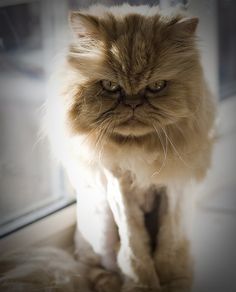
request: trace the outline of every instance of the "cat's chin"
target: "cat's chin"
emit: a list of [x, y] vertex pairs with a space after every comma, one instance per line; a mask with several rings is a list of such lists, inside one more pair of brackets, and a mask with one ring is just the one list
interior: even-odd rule
[[138, 137], [145, 136], [149, 134], [153, 133], [153, 130], [149, 129], [118, 129], [114, 131], [114, 133], [119, 135], [126, 136], [131, 136]]
[[129, 120], [128, 122], [122, 123], [119, 125], [114, 129], [114, 133], [119, 135], [126, 136], [134, 136], [138, 137], [146, 135], [151, 133], [154, 132], [154, 129], [148, 125], [140, 121], [134, 120]]

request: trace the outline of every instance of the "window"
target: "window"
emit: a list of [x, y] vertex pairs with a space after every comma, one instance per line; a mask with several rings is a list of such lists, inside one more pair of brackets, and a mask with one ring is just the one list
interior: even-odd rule
[[[74, 201], [74, 197], [69, 189], [65, 176], [59, 166], [55, 164], [51, 157], [47, 142], [39, 139], [39, 132], [42, 114], [40, 110], [46, 97], [46, 83], [53, 57], [57, 50], [59, 51], [66, 37], [63, 37], [63, 33], [67, 36], [67, 18], [68, 8], [65, 1], [47, 1], [2, 1], [0, 11], [0, 132], [0, 237], [16, 229], [65, 206]], [[65, 22], [60, 20], [63, 15]]]

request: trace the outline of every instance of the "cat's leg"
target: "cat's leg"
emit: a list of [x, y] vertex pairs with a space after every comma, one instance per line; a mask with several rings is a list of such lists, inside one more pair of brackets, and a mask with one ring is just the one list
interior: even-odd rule
[[193, 276], [193, 266], [187, 232], [187, 226], [192, 219], [187, 214], [191, 212], [191, 194], [186, 194], [179, 189], [181, 188], [171, 187], [167, 189], [166, 194], [162, 195], [162, 200], [159, 221], [159, 227], [156, 250], [154, 254], [155, 266], [160, 279], [160, 282], [162, 287], [161, 292], [187, 292], [191, 291]]
[[117, 225], [119, 230], [120, 242], [120, 247], [117, 258], [118, 264], [125, 278], [125, 283], [122, 291], [132, 292], [145, 291], [159, 291], [159, 281], [155, 269], [154, 263], [150, 253], [150, 240], [145, 225], [144, 218], [144, 214], [138, 203], [135, 200], [135, 196], [126, 184], [125, 180], [119, 180], [113, 177], [109, 179], [108, 190], [108, 199]]
[[108, 205], [103, 193], [99, 193], [98, 191], [88, 187], [78, 198], [77, 215], [78, 223], [77, 221], [76, 248], [79, 261], [84, 264], [84, 275], [82, 275], [88, 279], [92, 291], [101, 292], [120, 292], [122, 282], [119, 274], [116, 262], [116, 251], [118, 243], [118, 234], [116, 225], [114, 221], [112, 213]]

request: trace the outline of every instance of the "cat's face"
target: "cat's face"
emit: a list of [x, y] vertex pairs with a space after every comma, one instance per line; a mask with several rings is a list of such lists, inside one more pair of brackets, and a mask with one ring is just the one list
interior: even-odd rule
[[130, 136], [140, 136], [155, 132], [159, 128], [177, 124], [179, 120], [188, 119], [197, 109], [197, 97], [201, 73], [197, 51], [194, 44], [194, 34], [197, 24], [197, 19], [183, 19], [179, 16], [173, 19], [164, 19], [157, 15], [149, 17], [134, 14], [123, 17], [117, 17], [107, 14], [102, 18], [73, 12], [71, 19], [73, 28], [77, 38], [75, 44], [71, 46], [68, 56], [68, 61], [73, 70], [79, 73], [75, 92], [70, 103], [69, 115], [73, 129], [79, 133], [101, 132], [109, 138], [115, 135]]

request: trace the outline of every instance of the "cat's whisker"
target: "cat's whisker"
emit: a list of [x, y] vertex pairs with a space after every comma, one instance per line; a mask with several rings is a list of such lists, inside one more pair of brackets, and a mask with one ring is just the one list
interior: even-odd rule
[[[100, 162], [101, 160], [101, 156], [105, 141], [104, 142], [104, 137], [106, 136], [112, 122], [112, 121], [111, 117], [110, 119], [103, 121], [98, 128], [100, 129], [100, 130], [97, 137], [95, 147], [95, 153], [97, 153], [98, 151], [99, 146], [101, 145], [99, 153], [98, 152], [99, 160]], [[106, 124], [108, 125], [104, 125], [104, 123]]]
[[[99, 162], [101, 162], [103, 148], [104, 148], [105, 141], [104, 137], [105, 137], [109, 129], [110, 125], [112, 122], [112, 120], [110, 120], [107, 125], [102, 131], [99, 143], [101, 144], [101, 145], [98, 155]], [[99, 145], [100, 144], [96, 145], [99, 146]]]
[[101, 160], [103, 152], [105, 141], [104, 136], [107, 135], [108, 131], [109, 133], [111, 123], [113, 122], [111, 120], [107, 127], [103, 136], [103, 143], [100, 150], [99, 155], [99, 162], [101, 162]]
[[100, 128], [100, 132], [99, 130], [95, 145], [95, 153], [97, 149], [98, 149], [99, 145], [101, 142], [103, 138], [105, 130], [102, 128], [102, 125]]
[[90, 158], [89, 163], [91, 163], [95, 158], [97, 154], [97, 150], [99, 142], [100, 138], [101, 140], [102, 133], [101, 135], [102, 131], [102, 126], [100, 125], [95, 128], [97, 129], [92, 132], [95, 133], [98, 129], [97, 139], [96, 137], [95, 143], [95, 147], [94, 145], [95, 150], [92, 157]]
[[[96, 133], [97, 130], [100, 130], [101, 132], [103, 125], [103, 124], [107, 122], [105, 119], [104, 121], [97, 125], [97, 123], [94, 128], [90, 131], [89, 132], [85, 137], [81, 143], [82, 146], [85, 142], [87, 142], [89, 138], [90, 137], [95, 133]], [[98, 135], [99, 137], [99, 134]], [[96, 140], [97, 142], [97, 139]]]
[[82, 146], [95, 131], [96, 133], [96, 129], [97, 130], [99, 126], [96, 127], [90, 131], [89, 132], [85, 137], [81, 143]]
[[176, 147], [168, 135], [165, 129], [163, 128], [165, 127], [161, 127], [160, 125], [160, 127], [164, 133], [167, 139], [172, 147], [174, 151], [177, 155], [178, 157], [183, 163], [186, 167], [191, 168], [190, 166], [184, 159], [180, 154]]
[[163, 151], [164, 157], [161, 165], [159, 169], [160, 170], [155, 171], [152, 175], [152, 177], [156, 175], [160, 174], [160, 173], [165, 166], [166, 165], [167, 155], [168, 149], [167, 144], [168, 140], [167, 142], [167, 138], [165, 135], [166, 140], [165, 138], [165, 148], [160, 134], [158, 130], [154, 124], [152, 124], [152, 125], [156, 132], [159, 138], [159, 140], [161, 144]]
[[181, 134], [185, 141], [186, 142], [188, 142], [186, 137], [183, 131], [177, 123], [176, 122], [175, 127]]

